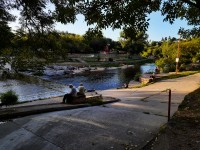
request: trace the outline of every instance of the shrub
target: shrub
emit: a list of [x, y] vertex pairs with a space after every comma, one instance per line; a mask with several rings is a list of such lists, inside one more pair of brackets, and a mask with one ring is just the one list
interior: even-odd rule
[[1, 94], [0, 98], [2, 103], [2, 105], [12, 105], [16, 103], [17, 103], [18, 99], [18, 95], [15, 95], [17, 94], [13, 91], [11, 90], [6, 92], [2, 94]]
[[163, 68], [163, 73], [169, 73], [169, 69], [170, 69], [169, 65], [165, 65]]
[[109, 62], [113, 62], [113, 58], [109, 58]]
[[43, 71], [38, 71], [34, 73], [33, 74], [33, 75], [38, 76], [42, 76], [43, 75]]
[[139, 81], [141, 74], [140, 73], [136, 73], [135, 77], [134, 75], [134, 80], [137, 81]]
[[186, 69], [186, 65], [185, 64], [181, 64], [179, 68], [179, 71], [185, 71]]

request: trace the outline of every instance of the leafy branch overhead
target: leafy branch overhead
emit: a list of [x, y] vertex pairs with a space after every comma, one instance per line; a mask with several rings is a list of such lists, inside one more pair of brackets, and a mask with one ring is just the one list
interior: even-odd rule
[[147, 30], [149, 24], [148, 22], [149, 20], [148, 15], [153, 12], [157, 11], [161, 11], [165, 17], [164, 21], [168, 21], [172, 23], [178, 18], [187, 20], [188, 25], [193, 25], [195, 28], [190, 31], [180, 30], [183, 32], [195, 34], [200, 30], [200, 17], [200, 0], [1, 0], [0, 5], [0, 22], [5, 22], [13, 20], [17, 16], [10, 15], [10, 10], [16, 9], [20, 11], [21, 16], [20, 21], [21, 25], [30, 31], [42, 32], [51, 30], [55, 22], [60, 22], [65, 24], [70, 23], [75, 23], [77, 14], [81, 14], [85, 16], [85, 20], [88, 25], [95, 25], [96, 28], [101, 29], [110, 27], [114, 29], [121, 29], [126, 30], [131, 28], [132, 31], [143, 32]]

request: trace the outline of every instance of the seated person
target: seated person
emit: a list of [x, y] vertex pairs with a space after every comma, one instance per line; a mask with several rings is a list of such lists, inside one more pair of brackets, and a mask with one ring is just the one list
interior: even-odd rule
[[124, 85], [120, 87], [116, 88], [119, 89], [128, 88], [128, 83], [124, 83]]
[[157, 74], [161, 73], [160, 72], [160, 71], [159, 67], [156, 67], [155, 72]]
[[155, 73], [153, 71], [153, 73], [150, 77], [150, 78], [155, 79]]
[[128, 88], [128, 83], [124, 83], [124, 87], [123, 85], [124, 88]]
[[83, 83], [80, 83], [80, 84], [78, 88], [78, 93], [76, 94], [81, 95], [85, 95], [86, 90], [84, 86], [83, 87]]
[[73, 96], [76, 96], [77, 94], [76, 88], [72, 85], [70, 83], [69, 88], [72, 90], [70, 92], [64, 95], [63, 99], [63, 103], [72, 103]]

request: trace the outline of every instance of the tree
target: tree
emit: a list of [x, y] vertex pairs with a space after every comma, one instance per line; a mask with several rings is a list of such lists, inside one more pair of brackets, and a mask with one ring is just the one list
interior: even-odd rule
[[103, 34], [101, 30], [89, 28], [87, 32], [86, 30], [86, 32], [83, 36], [84, 40], [84, 42], [88, 44], [92, 42], [91, 41], [95, 39], [99, 39], [103, 38]]
[[100, 38], [102, 39], [96, 39], [92, 40], [90, 44], [89, 45], [93, 50], [94, 53], [97, 53], [104, 50], [105, 46], [108, 44], [106, 39], [104, 38]]
[[180, 29], [180, 33], [181, 33], [183, 37], [194, 36], [200, 36], [200, 18], [199, 20], [200, 13], [200, 1], [198, 0], [166, 0], [168, 1], [164, 1], [163, 6], [161, 9], [162, 15], [166, 16], [164, 20], [164, 21], [168, 21], [171, 23], [172, 23], [178, 18], [187, 20], [188, 24], [189, 25], [193, 25], [194, 27], [194, 28], [189, 30], [185, 30], [182, 28]]
[[0, 1], [0, 55], [2, 54], [3, 50], [8, 49], [11, 47], [11, 40], [13, 36], [13, 32], [12, 34], [10, 27], [8, 25], [8, 21], [14, 21], [15, 19], [13, 15], [9, 14], [8, 4], [3, 1]]
[[[146, 51], [143, 52], [142, 55], [144, 57], [154, 56], [156, 63], [159, 67], [163, 68], [167, 65], [169, 67], [170, 71], [174, 71], [175, 69], [175, 60], [177, 56], [178, 50], [178, 41], [176, 40], [173, 41], [173, 38], [168, 38], [168, 40], [167, 41], [163, 41], [161, 45], [156, 45], [154, 44], [149, 46]], [[180, 66], [185, 65], [187, 65], [194, 62], [199, 62], [200, 60], [200, 38], [192, 38], [185, 40], [181, 40], [180, 45], [180, 57], [179, 64]]]
[[148, 14], [152, 13], [152, 12], [160, 10], [165, 17], [164, 21], [168, 21], [172, 23], [178, 18], [187, 20], [189, 25], [196, 26], [191, 30], [187, 30], [181, 29], [180, 31], [184, 35], [190, 35], [199, 36], [200, 32], [200, 18], [199, 20], [200, 12], [200, 0], [139, 0], [130, 0], [125, 2], [121, 0], [111, 0], [107, 1], [101, 0], [97, 1], [91, 0], [93, 1], [87, 1], [86, 5], [84, 5], [83, 13], [85, 16], [88, 24], [94, 24], [96, 23], [98, 27], [102, 28], [111, 27], [114, 29], [118, 28], [122, 28], [125, 30], [131, 28], [135, 31], [146, 31], [149, 24], [148, 21], [149, 21]]
[[[131, 41], [127, 48], [133, 52], [133, 53], [137, 53], [143, 49], [143, 45], [139, 42], [133, 44], [132, 41], [137, 41], [135, 38], [138, 33], [145, 33], [148, 27], [149, 23], [149, 19], [148, 15], [156, 11], [161, 11], [163, 16], [165, 16], [164, 21], [168, 21], [172, 23], [178, 18], [187, 20], [188, 24], [195, 27], [191, 30], [187, 30], [181, 29], [180, 32], [183, 37], [194, 36], [200, 36], [200, 1], [198, 0], [125, 0], [127, 1], [119, 0], [73, 0], [0, 0], [0, 22], [3, 26], [1, 32], [9, 32], [8, 25], [8, 21], [14, 21], [15, 17], [10, 12], [10, 10], [16, 9], [20, 11], [20, 21], [22, 29], [28, 33], [28, 39], [36, 39], [36, 35], [39, 35], [38, 40], [41, 39], [38, 42], [36, 50], [39, 50], [42, 46], [43, 55], [48, 56], [49, 49], [56, 49], [47, 38], [50, 31], [52, 32], [53, 27], [55, 22], [60, 22], [65, 24], [70, 23], [75, 23], [77, 14], [83, 14], [88, 25], [94, 25], [94, 29], [89, 29], [93, 32], [100, 31], [104, 28], [110, 27], [114, 29], [121, 29], [125, 32], [126, 36], [130, 38]], [[91, 41], [90, 39], [92, 34], [89, 34], [86, 41]], [[59, 43], [55, 43], [53, 44], [59, 47]], [[7, 42], [3, 45], [9, 45]]]
[[[189, 25], [193, 25], [196, 27], [191, 30], [191, 32], [188, 31], [184, 33], [192, 33], [198, 35], [200, 27], [199, 28], [200, 23], [199, 19], [200, 13], [200, 4], [199, 0], [129, 0], [125, 1], [121, 0], [111, 0], [107, 1], [103, 0], [60, 0], [62, 1], [54, 0], [8, 0], [1, 0], [0, 5], [1, 16], [12, 17], [8, 10], [11, 9], [18, 9], [21, 14], [21, 24], [29, 30], [33, 30], [39, 32], [48, 31], [46, 30], [50, 29], [55, 22], [60, 22], [65, 24], [70, 23], [74, 23], [76, 20], [76, 14], [83, 14], [88, 25], [95, 25], [96, 29], [101, 29], [109, 27], [115, 29], [119, 28], [125, 30], [130, 28], [134, 31], [141, 31], [143, 32], [147, 30], [149, 24], [148, 22], [149, 20], [148, 15], [153, 12], [161, 10], [162, 13], [165, 17], [164, 21], [168, 21], [171, 23], [178, 18], [187, 20]], [[47, 7], [51, 5], [54, 7]]]
[[147, 41], [148, 35], [142, 32], [135, 33], [133, 32], [130, 33], [130, 31], [131, 29], [127, 30], [126, 30], [120, 33], [120, 37], [119, 41], [124, 49], [130, 53], [131, 54], [138, 54], [144, 50], [145, 46], [147, 43]]

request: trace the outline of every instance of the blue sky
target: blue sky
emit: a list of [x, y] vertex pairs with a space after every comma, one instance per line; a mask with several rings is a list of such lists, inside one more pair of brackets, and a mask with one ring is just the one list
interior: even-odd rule
[[[152, 13], [149, 17], [150, 19], [149, 23], [150, 23], [147, 33], [149, 36], [149, 40], [154, 41], [159, 41], [163, 38], [161, 37], [169, 37], [169, 36], [178, 38], [179, 37], [177, 33], [180, 28], [181, 27], [188, 28], [192, 28], [188, 26], [186, 21], [180, 20], [179, 19], [175, 21], [171, 26], [171, 24], [167, 22], [163, 22], [163, 16], [161, 16], [160, 12], [154, 12], [156, 13]], [[84, 17], [80, 15], [76, 18], [79, 19], [74, 23], [76, 24], [70, 24], [64, 25], [56, 22], [55, 29], [61, 31], [66, 31], [70, 33], [73, 33], [82, 35], [87, 31], [88, 27], [86, 23], [85, 21], [84, 23]], [[105, 30], [103, 30], [104, 37], [110, 38], [116, 41], [120, 38], [119, 37], [120, 30], [113, 30], [109, 28]], [[10, 23], [10, 26], [14, 29], [16, 29], [18, 25], [19, 26], [17, 22], [13, 23]], [[15, 15], [18, 14], [19, 16], [19, 13], [15, 11], [14, 13]]]
[[[179, 31], [180, 27], [187, 28], [187, 29], [192, 27], [188, 26], [186, 21], [178, 19], [172, 24], [171, 24], [168, 22], [163, 22], [164, 17], [162, 15], [161, 17], [161, 12], [154, 12], [148, 17], [150, 18], [149, 25], [150, 23], [147, 33], [149, 35], [149, 39], [147, 40], [155, 41], [159, 41], [163, 38], [161, 37], [169, 37], [169, 36], [178, 38], [179, 37], [178, 33], [178, 29]], [[59, 23], [56, 25], [56, 29], [60, 31], [67, 31], [71, 33], [74, 33], [82, 35], [86, 32], [88, 28], [86, 22], [84, 22], [84, 17], [82, 16], [78, 16], [78, 21], [73, 24], [63, 25]], [[107, 29], [103, 31], [105, 37], [110, 38], [116, 41], [118, 40], [120, 35], [119, 34], [121, 30], [117, 30], [113, 31], [112, 29]]]

